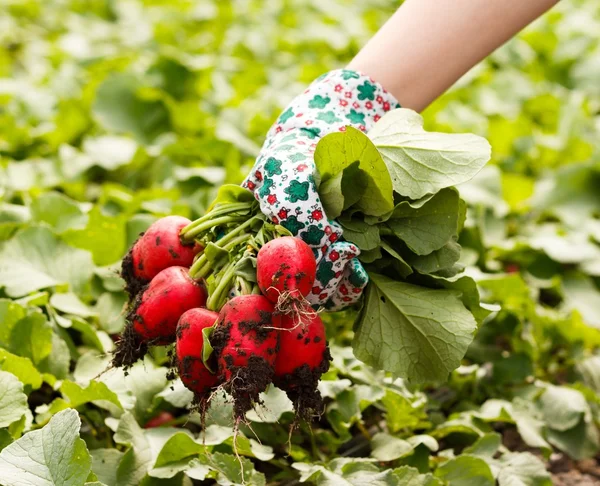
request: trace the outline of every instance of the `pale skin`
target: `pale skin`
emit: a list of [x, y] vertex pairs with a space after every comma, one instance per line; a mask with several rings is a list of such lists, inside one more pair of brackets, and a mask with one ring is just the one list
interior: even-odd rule
[[403, 107], [421, 111], [451, 86], [472, 67], [557, 3], [557, 0], [407, 0], [349, 64], [348, 68], [371, 76], [395, 96]]

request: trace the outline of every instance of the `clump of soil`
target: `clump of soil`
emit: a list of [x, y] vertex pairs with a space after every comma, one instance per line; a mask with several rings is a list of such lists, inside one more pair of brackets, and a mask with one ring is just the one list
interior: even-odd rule
[[[246, 412], [252, 409], [254, 405], [261, 402], [259, 396], [272, 381], [274, 372], [273, 368], [262, 356], [249, 356], [247, 366], [239, 367], [233, 365], [233, 357], [229, 355], [224, 358], [228, 369], [231, 373], [231, 379], [224, 383], [223, 389], [232, 396], [234, 403], [234, 414], [237, 419], [243, 418]], [[232, 323], [225, 323], [214, 330], [210, 339], [213, 350], [211, 357], [215, 359], [215, 368], [217, 359], [221, 356], [223, 348], [230, 338]], [[259, 323], [251, 321], [240, 323], [240, 327], [244, 326], [248, 330], [252, 329], [256, 331], [256, 340], [262, 342], [266, 339], [267, 334], [261, 335], [265, 331]], [[268, 349], [270, 353], [276, 353], [277, 349]]]
[[255, 404], [262, 404], [259, 396], [267, 387], [272, 381], [273, 373], [273, 369], [264, 358], [257, 356], [251, 356], [248, 361], [248, 365], [244, 367], [231, 367], [232, 377], [230, 381], [225, 384], [224, 389], [232, 396], [234, 403], [234, 414], [236, 418], [240, 419], [244, 417], [246, 412], [252, 409]]
[[[146, 280], [138, 278], [135, 271], [132, 252], [137, 240], [136, 240], [125, 256], [122, 261], [120, 276], [125, 282], [125, 291], [130, 295], [130, 299], [134, 299], [148, 282]], [[145, 233], [141, 233], [138, 239], [142, 236]]]
[[133, 323], [137, 310], [141, 303], [143, 292], [147, 286], [142, 286], [136, 295], [134, 300], [127, 313], [126, 318], [126, 324], [121, 334], [119, 339], [116, 343], [116, 348], [113, 355], [112, 366], [122, 368], [126, 371], [133, 366], [133, 364], [144, 357], [148, 351], [149, 343], [142, 340], [135, 330]]
[[275, 384], [281, 389], [285, 391], [288, 397], [292, 401], [298, 419], [310, 420], [316, 415], [321, 415], [323, 407], [323, 401], [320, 393], [318, 389], [318, 384], [321, 376], [329, 370], [331, 358], [328, 346], [324, 351], [321, 363], [317, 368], [312, 369], [306, 364], [295, 369], [293, 373], [284, 375], [282, 378], [276, 380]]
[[126, 371], [132, 367], [134, 363], [145, 356], [148, 350], [148, 344], [140, 339], [138, 335], [135, 331], [131, 322], [127, 322], [123, 331], [120, 337], [116, 344], [116, 348], [112, 360], [112, 365], [115, 367], [122, 368]]

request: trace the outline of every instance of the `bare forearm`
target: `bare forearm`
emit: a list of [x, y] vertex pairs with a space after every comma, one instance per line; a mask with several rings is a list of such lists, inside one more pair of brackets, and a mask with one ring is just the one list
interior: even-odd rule
[[357, 55], [348, 67], [372, 76], [394, 95], [403, 106], [420, 111], [446, 90], [473, 66], [554, 5], [558, 0], [406, 0], [394, 15]]

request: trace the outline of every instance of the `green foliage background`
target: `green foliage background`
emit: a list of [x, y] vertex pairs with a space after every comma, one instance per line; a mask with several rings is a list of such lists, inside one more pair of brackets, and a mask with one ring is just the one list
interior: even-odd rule
[[[600, 354], [600, 168], [597, 145], [600, 138], [600, 7], [593, 0], [564, 2], [482, 63], [424, 113], [427, 130], [471, 132], [487, 137], [493, 148], [493, 162], [472, 181], [458, 188], [469, 205], [467, 223], [460, 240], [468, 274], [476, 279], [484, 301], [494, 307], [459, 368], [446, 381], [415, 388], [362, 364], [351, 354], [352, 311], [326, 319], [335, 362], [320, 387], [327, 400], [326, 412], [310, 429], [305, 423], [287, 439], [293, 417], [289, 401], [274, 389], [265, 397], [266, 409], [250, 413], [251, 427], [243, 427], [238, 442], [241, 462], [233, 455], [230, 410], [221, 403], [209, 413], [205, 435], [199, 433], [199, 418], [185, 411], [191, 397], [179, 383], [169, 384], [165, 377], [166, 356], [159, 351], [125, 375], [117, 369], [102, 373], [122, 323], [125, 298], [115, 271], [129, 244], [155, 219], [175, 212], [192, 218], [203, 213], [220, 183], [240, 181], [250, 166], [267, 130], [283, 106], [321, 72], [343, 66], [398, 5], [392, 0], [202, 0], [4, 0], [0, 22], [0, 484], [122, 485], [257, 484], [350, 484], [551, 485], [546, 468], [552, 450], [578, 461], [599, 454]], [[143, 428], [147, 421], [164, 410], [173, 414], [172, 427]]]

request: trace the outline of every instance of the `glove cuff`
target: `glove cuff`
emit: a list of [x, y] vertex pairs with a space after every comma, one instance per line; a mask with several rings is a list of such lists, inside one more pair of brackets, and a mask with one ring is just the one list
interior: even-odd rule
[[299, 96], [292, 101], [280, 116], [267, 135], [267, 140], [279, 133], [301, 128], [313, 133], [317, 138], [338, 130], [343, 131], [348, 124], [366, 133], [387, 111], [401, 107], [395, 97], [382, 86], [370, 77], [355, 71], [340, 69], [326, 73], [318, 78]]

